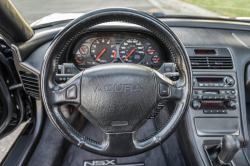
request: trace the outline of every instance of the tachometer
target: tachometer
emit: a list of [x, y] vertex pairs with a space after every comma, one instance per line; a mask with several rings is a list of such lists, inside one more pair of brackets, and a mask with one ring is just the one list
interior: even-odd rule
[[120, 48], [120, 56], [124, 62], [131, 63], [137, 63], [141, 61], [143, 59], [144, 55], [144, 46], [142, 42], [140, 40], [136, 39], [126, 39], [122, 44]]
[[116, 56], [116, 46], [112, 43], [110, 39], [104, 38], [98, 38], [100, 39], [96, 39], [91, 46], [91, 55], [93, 59], [97, 62], [102, 63], [109, 63], [113, 61]]

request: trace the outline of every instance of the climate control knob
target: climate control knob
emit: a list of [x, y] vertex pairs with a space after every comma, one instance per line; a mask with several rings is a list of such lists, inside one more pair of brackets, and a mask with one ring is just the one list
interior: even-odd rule
[[235, 82], [234, 78], [230, 77], [226, 77], [225, 80], [226, 85], [231, 86], [232, 86], [236, 83]]
[[231, 101], [233, 100], [229, 101], [231, 100], [227, 101], [226, 105], [229, 109], [230, 108], [236, 109], [237, 107], [237, 102], [235, 101]]
[[197, 100], [194, 100], [192, 104], [193, 108], [198, 109], [201, 107], [201, 102]]

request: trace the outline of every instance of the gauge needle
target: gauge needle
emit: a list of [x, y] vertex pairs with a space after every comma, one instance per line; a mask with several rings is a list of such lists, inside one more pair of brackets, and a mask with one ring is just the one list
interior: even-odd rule
[[75, 59], [79, 64], [80, 62], [77, 58], [76, 56]]
[[113, 57], [114, 59], [116, 57], [116, 53], [117, 53], [115, 50]]
[[157, 63], [160, 59], [159, 57], [154, 63]]
[[104, 49], [103, 50], [96, 59], [96, 61], [99, 59], [106, 50], [106, 48]]
[[124, 60], [124, 61], [128, 59], [128, 58], [135, 50], [134, 48], [127, 56]]
[[148, 50], [149, 53], [152, 52], [156, 51], [154, 50]]
[[85, 54], [84, 50], [81, 48], [79, 49]]

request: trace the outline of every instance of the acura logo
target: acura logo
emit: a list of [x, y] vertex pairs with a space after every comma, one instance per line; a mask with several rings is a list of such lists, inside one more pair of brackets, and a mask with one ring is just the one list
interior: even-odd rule
[[95, 90], [94, 92], [130, 92], [139, 91], [143, 91], [140, 84], [107, 84], [103, 86], [98, 85]]

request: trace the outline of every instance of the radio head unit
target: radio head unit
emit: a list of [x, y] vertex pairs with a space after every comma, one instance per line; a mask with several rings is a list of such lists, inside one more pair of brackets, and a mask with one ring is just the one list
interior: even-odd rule
[[235, 83], [235, 81], [233, 77], [229, 76], [194, 76], [193, 79], [194, 87], [232, 87]]

